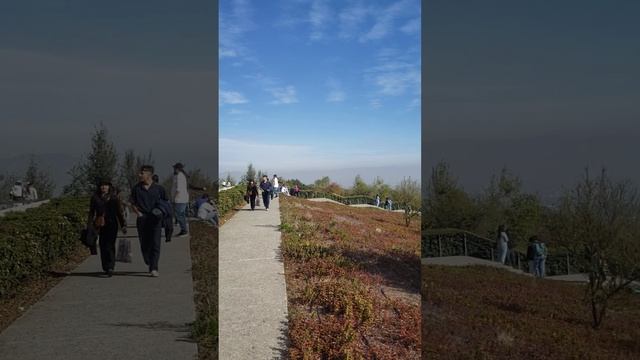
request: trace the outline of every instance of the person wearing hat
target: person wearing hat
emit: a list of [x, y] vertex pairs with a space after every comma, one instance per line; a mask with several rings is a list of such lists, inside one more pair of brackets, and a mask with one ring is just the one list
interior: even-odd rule
[[108, 180], [101, 180], [98, 185], [97, 188], [90, 201], [90, 208], [87, 223], [87, 228], [93, 227], [99, 235], [100, 256], [103, 270], [106, 276], [112, 277], [115, 265], [116, 250], [115, 247], [118, 230], [120, 228], [123, 234], [126, 234], [126, 220], [123, 213], [122, 203], [114, 191], [113, 185]]

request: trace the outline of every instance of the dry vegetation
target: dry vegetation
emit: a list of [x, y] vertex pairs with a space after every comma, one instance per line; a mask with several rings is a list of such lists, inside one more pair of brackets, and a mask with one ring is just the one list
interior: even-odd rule
[[420, 312], [419, 303], [420, 257], [420, 221], [415, 221], [411, 227], [405, 226], [403, 215], [372, 208], [356, 208], [338, 204], [314, 202], [297, 198], [281, 197], [281, 207], [283, 242], [289, 313], [290, 358], [295, 359], [420, 359]]
[[613, 299], [607, 321], [598, 331], [591, 328], [591, 314], [588, 306], [584, 301], [584, 285], [548, 280], [540, 280], [487, 267], [456, 267], [424, 266], [422, 270], [423, 322], [423, 359], [640, 359], [640, 295], [625, 292]]
[[198, 343], [198, 360], [213, 360], [218, 358], [218, 231], [206, 223], [198, 221], [190, 221], [191, 239], [192, 274], [194, 283], [194, 298], [197, 316], [192, 328], [192, 335]]

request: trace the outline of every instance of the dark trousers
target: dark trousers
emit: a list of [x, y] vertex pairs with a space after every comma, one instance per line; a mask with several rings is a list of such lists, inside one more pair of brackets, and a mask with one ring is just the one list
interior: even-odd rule
[[270, 196], [270, 192], [265, 191], [262, 193], [263, 201], [264, 205], [267, 210], [269, 208]]
[[162, 221], [154, 216], [152, 215], [144, 215], [137, 218], [137, 227], [139, 240], [144, 261], [149, 267], [149, 271], [158, 270], [158, 265], [160, 253], [161, 241], [161, 229]]
[[164, 230], [165, 232], [165, 236], [166, 242], [170, 242], [171, 240], [174, 229], [173, 224], [173, 216], [169, 216], [164, 218], [163, 223]]
[[256, 197], [258, 196], [254, 195], [250, 195], [250, 201], [251, 209], [254, 210], [256, 205]]
[[117, 236], [118, 228], [117, 224], [113, 223], [108, 223], [100, 229], [99, 234], [99, 241], [100, 255], [102, 266], [103, 271], [113, 270], [115, 268], [116, 244], [116, 240]]

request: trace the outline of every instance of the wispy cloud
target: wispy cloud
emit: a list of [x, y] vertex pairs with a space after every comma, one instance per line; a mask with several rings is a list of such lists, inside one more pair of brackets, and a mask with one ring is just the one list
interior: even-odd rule
[[421, 79], [421, 72], [419, 60], [411, 49], [404, 52], [391, 48], [386, 48], [379, 51], [376, 57], [376, 65], [365, 70], [365, 80], [376, 87], [376, 92], [373, 96], [398, 96], [408, 94], [416, 95], [420, 93]]
[[240, 109], [232, 108], [226, 113], [229, 115], [244, 115], [249, 114], [249, 111]]
[[376, 11], [374, 16], [375, 20], [374, 25], [364, 34], [358, 39], [362, 42], [381, 39], [387, 36], [393, 31], [394, 23], [403, 17], [408, 15], [415, 16], [415, 14], [420, 12], [420, 2], [413, 0], [401, 0], [381, 10]]
[[248, 56], [248, 47], [246, 46], [243, 38], [245, 33], [256, 27], [251, 19], [252, 11], [248, 0], [232, 0], [230, 13], [221, 11], [219, 21], [219, 58], [234, 58]]
[[365, 7], [361, 1], [358, 2], [348, 7], [341, 12], [339, 16], [339, 37], [344, 38], [351, 38], [355, 36], [359, 30], [361, 26], [367, 19], [370, 13], [369, 8]]
[[311, 29], [310, 40], [321, 40], [324, 36], [324, 29], [326, 24], [331, 18], [331, 11], [328, 5], [326, 0], [314, 0], [311, 5], [311, 8], [309, 14], [309, 21], [311, 25]]
[[240, 92], [232, 91], [222, 91], [222, 89], [219, 93], [220, 100], [220, 105], [229, 104], [235, 105], [247, 103], [248, 101]]
[[267, 89], [275, 99], [270, 104], [290, 104], [297, 103], [298, 101], [295, 87], [291, 85], [287, 85], [289, 86], [273, 88]]
[[369, 103], [372, 108], [375, 109], [379, 109], [382, 105], [382, 104], [381, 100], [376, 98], [377, 99], [371, 99]]
[[415, 34], [416, 34], [420, 31], [421, 27], [421, 20], [420, 18], [416, 18], [411, 20], [401, 27], [400, 30], [406, 34], [410, 35]]
[[343, 102], [346, 98], [346, 94], [343, 90], [340, 82], [334, 78], [330, 78], [327, 82], [327, 86], [330, 90], [327, 98], [327, 102]]

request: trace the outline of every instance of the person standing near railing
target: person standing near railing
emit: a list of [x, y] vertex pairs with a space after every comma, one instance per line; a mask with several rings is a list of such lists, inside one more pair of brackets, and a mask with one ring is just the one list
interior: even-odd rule
[[508, 251], [509, 238], [508, 238], [506, 226], [501, 224], [498, 229], [497, 236], [497, 243], [498, 259], [501, 264], [505, 264], [506, 259]]

